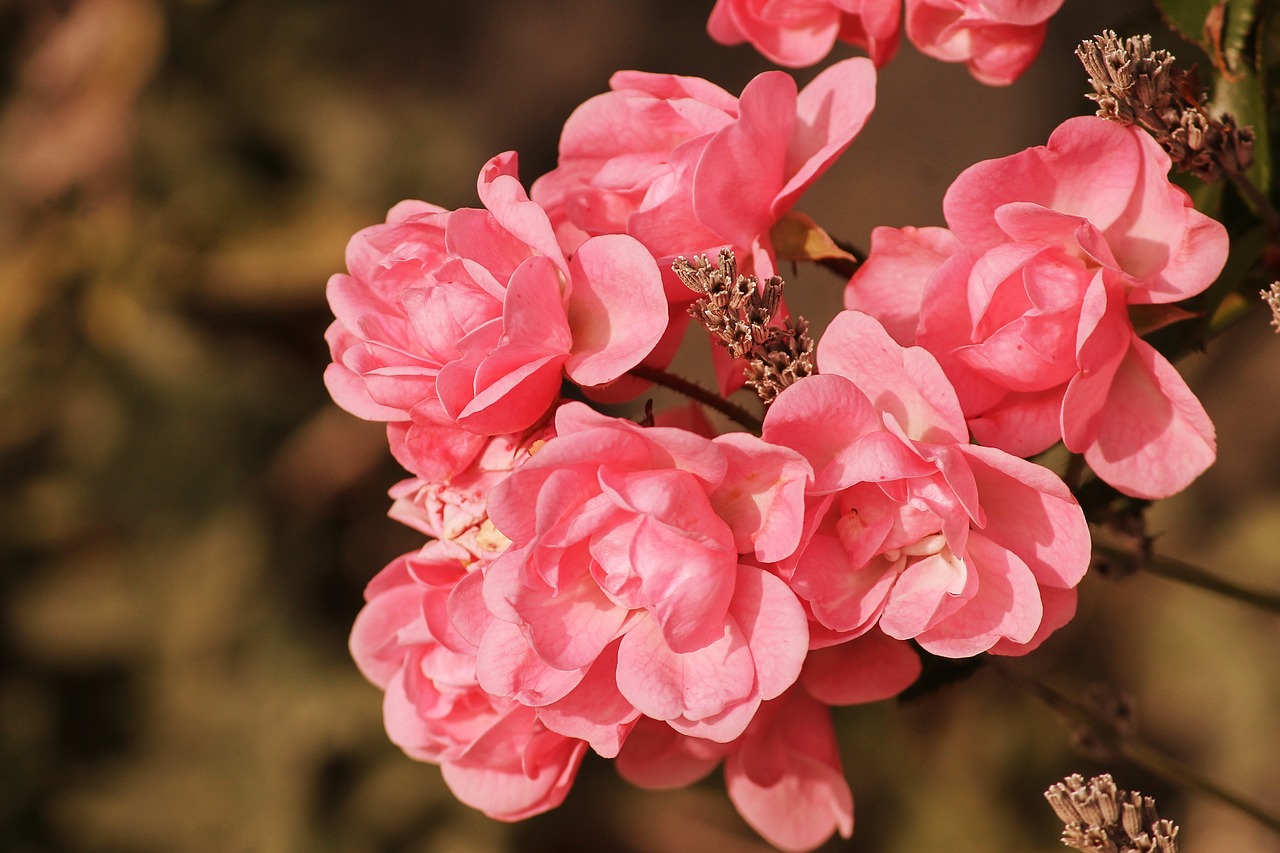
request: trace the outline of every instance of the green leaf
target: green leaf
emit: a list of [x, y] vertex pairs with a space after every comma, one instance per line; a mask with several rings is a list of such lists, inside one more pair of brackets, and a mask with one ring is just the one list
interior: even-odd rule
[[1128, 309], [1129, 317], [1135, 331], [1140, 337], [1160, 329], [1176, 323], [1196, 318], [1202, 315], [1195, 312], [1188, 311], [1176, 305], [1170, 304], [1131, 304]]
[[1210, 105], [1215, 114], [1231, 113], [1239, 125], [1252, 127], [1256, 135], [1253, 164], [1247, 176], [1263, 193], [1269, 193], [1272, 177], [1272, 169], [1266, 88], [1263, 82], [1267, 67], [1263, 53], [1268, 48], [1266, 27], [1259, 24], [1259, 0], [1215, 0], [1216, 4], [1203, 21], [1202, 44], [1210, 54], [1216, 73], [1213, 83], [1213, 99]]
[[1227, 10], [1226, 23], [1221, 40], [1221, 61], [1218, 71], [1227, 76], [1232, 76], [1244, 70], [1250, 65], [1249, 48], [1250, 37], [1258, 17], [1258, 0], [1231, 0]]
[[1275, 168], [1272, 146], [1280, 133], [1280, 110], [1276, 101], [1280, 94], [1280, 8], [1271, 5], [1263, 7], [1262, 18], [1258, 25], [1255, 59], [1255, 68], [1258, 84], [1264, 93], [1270, 93], [1265, 103], [1268, 109], [1266, 133], [1255, 145], [1255, 157], [1267, 159], [1269, 168]]
[[1206, 22], [1213, 14], [1221, 14], [1221, 8], [1226, 5], [1227, 0], [1157, 0], [1157, 5], [1166, 22], [1183, 37], [1204, 49], [1210, 56], [1214, 56], [1214, 48], [1206, 34]]

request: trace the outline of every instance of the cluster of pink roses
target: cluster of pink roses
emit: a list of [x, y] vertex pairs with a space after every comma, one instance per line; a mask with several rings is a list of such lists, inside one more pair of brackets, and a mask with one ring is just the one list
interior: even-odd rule
[[[350, 647], [364, 674], [384, 691], [386, 731], [410, 756], [438, 764], [458, 798], [496, 818], [515, 821], [561, 803], [587, 750], [615, 760], [625, 778], [650, 788], [686, 785], [723, 764], [728, 793], [744, 818], [775, 846], [804, 851], [853, 828], [853, 807], [828, 709], [895, 696], [918, 677], [921, 651], [949, 658], [1027, 653], [1070, 619], [1091, 552], [1088, 528], [1072, 493], [1053, 472], [1023, 458], [1061, 440], [1116, 488], [1145, 498], [1179, 490], [1214, 458], [1212, 425], [1173, 368], [1136, 334], [1130, 308], [1177, 302], [1206, 288], [1224, 263], [1226, 233], [1167, 181], [1168, 159], [1145, 134], [1088, 117], [1064, 123], [1045, 147], [976, 165], [959, 177], [944, 202], [949, 228], [877, 229], [870, 258], [847, 286], [846, 305], [818, 341], [815, 370], [784, 389], [766, 409], [760, 431], [717, 434], [697, 412], [662, 412], [643, 423], [602, 414], [580, 400], [631, 400], [661, 373], [684, 332], [691, 294], [669, 270], [675, 257], [732, 248], [762, 278], [778, 268], [771, 231], [812, 181], [850, 144], [875, 103], [871, 60], [837, 62], [801, 91], [780, 71], [757, 76], [737, 98], [701, 79], [623, 71], [565, 125], [559, 167], [524, 192], [512, 153], [493, 158], [479, 174], [481, 208], [453, 210], [407, 201], [350, 240], [346, 273], [330, 279], [329, 391], [352, 414], [386, 423], [392, 453], [414, 476], [394, 488], [392, 515], [431, 538], [373, 578]], [[775, 12], [796, 28], [850, 38], [875, 2], [719, 2], [712, 31], [755, 33]], [[970, 2], [986, 10], [1033, 6], [1046, 17], [1058, 4]], [[780, 29], [777, 44], [801, 43]]]
[[[902, 0], [717, 0], [708, 24], [708, 33], [719, 42], [730, 46], [747, 41], [771, 60], [787, 67], [804, 67], [817, 63], [829, 54], [837, 40], [864, 48], [878, 66], [887, 63], [897, 51], [902, 13]], [[988, 85], [1010, 85], [1031, 64], [1044, 42], [1048, 19], [1061, 7], [1063, 0], [905, 0], [905, 26], [908, 39], [923, 53], [946, 62], [963, 62], [976, 79]]]

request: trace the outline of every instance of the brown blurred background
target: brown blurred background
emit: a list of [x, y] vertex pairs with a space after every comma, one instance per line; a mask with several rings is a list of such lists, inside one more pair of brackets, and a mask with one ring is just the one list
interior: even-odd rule
[[[389, 559], [421, 543], [386, 517], [386, 489], [400, 477], [379, 429], [329, 404], [323, 385], [326, 277], [342, 268], [345, 239], [404, 197], [455, 207], [475, 205], [474, 176], [493, 153], [517, 148], [526, 183], [553, 167], [559, 126], [620, 67], [701, 75], [734, 92], [768, 65], [748, 48], [719, 48], [703, 34], [711, 0], [567, 0], [449, 3], [426, 0], [0, 0], [0, 851], [159, 851], [749, 851], [763, 846], [733, 813], [718, 777], [685, 792], [649, 793], [628, 788], [604, 761], [589, 759], [563, 808], [516, 826], [499, 825], [453, 802], [434, 768], [411, 762], [384, 739], [378, 692], [357, 674], [344, 645], [366, 581]], [[1112, 771], [1121, 785], [1157, 795], [1162, 815], [1180, 823], [1187, 853], [1280, 852], [1280, 841], [1234, 813], [1124, 763], [1073, 752], [1069, 727], [1025, 694], [988, 671], [925, 698], [845, 710], [839, 716], [846, 767], [858, 803], [855, 839], [827, 847], [875, 853], [1059, 851], [1059, 825], [1039, 793], [1066, 773]], [[1133, 697], [1140, 736], [1271, 809], [1280, 812], [1280, 624], [1275, 617], [1153, 576], [1085, 580], [1078, 619], [1015, 669], [1078, 697], [1100, 682]], [[1160, 32], [1145, 4], [1068, 1], [1036, 66], [1010, 89], [986, 89], [959, 68], [920, 58], [908, 44], [881, 75], [878, 108], [862, 137], [799, 206], [834, 233], [864, 246], [873, 225], [941, 224], [940, 197], [967, 164], [1041, 143], [1061, 119], [1090, 109], [1071, 46], [1102, 28]], [[1260, 312], [1184, 366], [1220, 429], [1221, 461], [1195, 487], [1153, 512], [1160, 549], [1244, 582], [1280, 589], [1280, 345]], [[801, 270], [790, 293], [820, 330], [839, 305], [841, 282], [823, 270]]]

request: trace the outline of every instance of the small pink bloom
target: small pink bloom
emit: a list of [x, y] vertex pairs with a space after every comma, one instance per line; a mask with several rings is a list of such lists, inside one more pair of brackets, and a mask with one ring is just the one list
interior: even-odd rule
[[712, 38], [726, 46], [748, 42], [769, 59], [781, 65], [796, 68], [817, 64], [830, 53], [837, 40], [865, 48], [876, 66], [882, 66], [892, 58], [897, 49], [901, 12], [899, 0], [717, 0], [708, 22], [708, 31]]
[[[532, 196], [548, 210], [564, 243], [572, 249], [591, 235], [629, 234], [645, 245], [666, 270], [676, 255], [711, 254], [726, 246], [735, 249], [745, 270], [768, 276], [776, 268], [769, 231], [806, 189], [853, 140], [874, 107], [875, 69], [867, 59], [850, 59], [828, 67], [801, 92], [787, 73], [766, 71], [748, 84], [739, 99], [702, 79], [627, 71], [613, 75], [610, 91], [584, 102], [570, 117], [561, 136], [559, 167], [534, 183]], [[667, 277], [670, 298], [687, 302], [692, 294], [672, 275]]]
[[326, 381], [336, 401], [358, 416], [400, 424], [392, 441], [413, 450], [429, 469], [415, 473], [437, 480], [469, 462], [483, 443], [479, 436], [515, 432], [537, 423], [557, 400], [563, 376], [586, 388], [613, 381], [650, 354], [668, 323], [660, 273], [652, 256], [632, 238], [616, 234], [588, 240], [567, 260], [542, 207], [528, 200], [515, 175], [515, 154], [503, 154], [490, 161], [481, 172], [477, 190], [485, 207], [450, 212], [418, 202], [405, 202], [390, 211], [387, 224], [367, 229], [354, 237], [348, 251], [349, 275], [334, 275], [327, 291], [336, 319], [328, 333], [334, 363], [326, 370]]
[[[1217, 456], [1213, 425], [1176, 370], [1135, 332], [1129, 307], [1176, 302], [1200, 293], [1214, 281], [1225, 262], [1229, 242], [1224, 227], [1194, 209], [1186, 192], [1168, 182], [1169, 158], [1148, 134], [1092, 116], [1065, 121], [1044, 146], [973, 166], [958, 177], [943, 200], [949, 229], [877, 229], [871, 260], [850, 283], [845, 302], [878, 315], [882, 304], [899, 340], [913, 340], [937, 355], [957, 391], [976, 440], [1027, 457], [1060, 440], [1084, 457], [1099, 477], [1129, 495], [1162, 498], [1183, 489]], [[919, 300], [918, 325], [909, 336], [909, 293]]]
[[499, 820], [518, 820], [551, 809], [564, 801], [588, 744], [552, 732], [539, 722], [535, 710], [490, 695], [480, 688], [475, 677], [475, 649], [450, 623], [446, 606], [452, 589], [467, 574], [458, 562], [434, 562], [412, 554], [395, 561], [374, 578], [366, 592], [367, 603], [355, 622], [351, 637], [351, 652], [366, 678], [385, 691], [384, 715], [388, 736], [411, 757], [440, 765], [447, 784], [461, 801]]
[[846, 311], [836, 317], [818, 344], [818, 373], [785, 389], [767, 412], [764, 439], [800, 451], [814, 468], [806, 524], [806, 541], [796, 556], [779, 567], [794, 591], [807, 603], [815, 620], [835, 635], [859, 636], [876, 625], [891, 638], [916, 640], [927, 652], [956, 658], [986, 652], [1024, 654], [1070, 617], [1076, 585], [1089, 565], [1090, 540], [1083, 514], [1065, 486], [1046, 469], [992, 448], [971, 446], [957, 397], [935, 359], [920, 347], [900, 348], [873, 318]]
[[926, 54], [947, 62], [965, 62], [976, 80], [989, 85], [1008, 85], [1018, 78], [1036, 57], [1044, 41], [1048, 19], [1062, 6], [1062, 0], [906, 0], [906, 29], [908, 37], [917, 48]]
[[[549, 423], [529, 433], [495, 436], [485, 440], [482, 449], [470, 463], [444, 480], [406, 479], [389, 491], [394, 501], [389, 516], [431, 537], [422, 554], [448, 555], [470, 569], [489, 562], [504, 550], [510, 542], [488, 521], [488, 495], [514, 468], [528, 460], [533, 449], [554, 435]], [[420, 466], [411, 464], [406, 466], [415, 469]]]
[[490, 611], [495, 620], [471, 636], [479, 646], [479, 681], [489, 692], [543, 709], [546, 725], [590, 741], [603, 754], [616, 753], [621, 731], [641, 713], [692, 735], [726, 742], [740, 734], [761, 702], [781, 694], [798, 676], [808, 645], [805, 613], [782, 581], [742, 558], [772, 561], [787, 558], [799, 543], [808, 466], [797, 453], [740, 433], [711, 440], [675, 428], [643, 428], [569, 402], [556, 412], [556, 436], [491, 492], [488, 508], [494, 525], [514, 543], [484, 571], [483, 602], [464, 609]]

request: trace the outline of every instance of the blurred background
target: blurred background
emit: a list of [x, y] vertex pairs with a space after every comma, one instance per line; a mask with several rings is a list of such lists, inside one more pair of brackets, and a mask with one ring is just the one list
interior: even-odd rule
[[[604, 761], [589, 758], [569, 799], [558, 811], [509, 827], [455, 804], [435, 768], [410, 761], [384, 738], [379, 691], [364, 682], [347, 656], [346, 637], [367, 580], [391, 558], [422, 543], [386, 516], [386, 490], [403, 475], [387, 454], [381, 426], [357, 421], [327, 401], [324, 281], [342, 268], [345, 240], [403, 197], [473, 207], [475, 174], [492, 154], [517, 148], [525, 183], [554, 167], [558, 130], [577, 103], [606, 89], [610, 72], [625, 67], [705, 76], [735, 93], [768, 64], [747, 47], [721, 48], [704, 35], [711, 0], [562, 0], [453, 3], [395, 0], [0, 0], [0, 851], [163, 851], [746, 851], [766, 849], [731, 809], [718, 775], [685, 792], [651, 793], [628, 788]], [[1121, 786], [1154, 795], [1189, 853], [1280, 851], [1280, 840], [1234, 812], [1094, 750], [1074, 750], [1071, 726], [1009, 682], [987, 670], [924, 697], [843, 710], [837, 718], [857, 811], [855, 838], [823, 848], [875, 853], [1060, 851], [1059, 825], [1040, 793], [1067, 773], [1113, 772]], [[1013, 669], [1078, 699], [1102, 685], [1131, 699], [1139, 737], [1274, 811], [1280, 811], [1280, 620], [1158, 576], [1123, 579], [1085, 578], [1078, 619]], [[865, 247], [873, 225], [941, 224], [941, 194], [964, 166], [1042, 143], [1061, 119], [1091, 110], [1072, 46], [1103, 28], [1166, 34], [1146, 3], [1068, 0], [1036, 65], [1013, 87], [993, 90], [905, 45], [880, 76], [878, 108], [859, 140], [798, 206], [836, 235]], [[1152, 511], [1157, 548], [1244, 583], [1280, 589], [1280, 345], [1261, 310], [1182, 366], [1219, 428], [1220, 462], [1191, 489]], [[800, 269], [788, 294], [820, 331], [839, 305], [842, 282], [823, 270]], [[1192, 47], [1161, 37], [1182, 59], [1198, 60]]]

